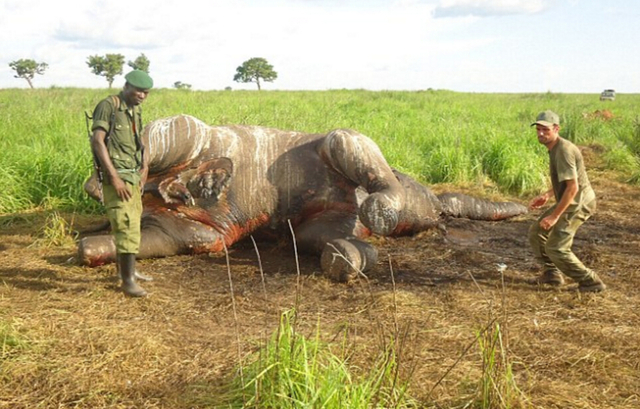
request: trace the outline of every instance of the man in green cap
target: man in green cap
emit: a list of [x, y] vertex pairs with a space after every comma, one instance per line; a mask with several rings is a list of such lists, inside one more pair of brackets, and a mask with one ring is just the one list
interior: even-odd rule
[[125, 75], [126, 82], [121, 92], [117, 95], [113, 95], [99, 102], [93, 113], [91, 147], [100, 168], [103, 184], [102, 198], [115, 240], [117, 256], [117, 268], [122, 280], [122, 290], [128, 295], [138, 297], [146, 296], [147, 292], [136, 282], [136, 278], [143, 280], [151, 279], [136, 271], [135, 263], [140, 243], [140, 224], [142, 212], [141, 193], [148, 174], [148, 160], [140, 134], [142, 130], [141, 104], [146, 99], [153, 84], [153, 80], [145, 71], [134, 70]]
[[548, 110], [539, 114], [531, 126], [535, 126], [539, 142], [547, 147], [549, 154], [552, 189], [534, 198], [529, 205], [530, 209], [540, 208], [553, 196], [557, 202], [543, 213], [531, 227], [529, 231], [529, 239], [536, 259], [545, 266], [542, 275], [535, 280], [537, 283], [558, 286], [564, 284], [563, 274], [578, 282], [578, 289], [582, 292], [600, 292], [607, 288], [596, 273], [586, 267], [575, 255], [571, 249], [574, 237], [579, 227], [596, 212], [596, 198], [587, 176], [581, 152], [573, 143], [559, 136], [560, 126], [559, 115]]

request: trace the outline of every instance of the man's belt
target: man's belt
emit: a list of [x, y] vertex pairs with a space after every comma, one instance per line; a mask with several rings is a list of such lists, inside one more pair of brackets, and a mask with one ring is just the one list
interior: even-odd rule
[[131, 173], [135, 173], [139, 172], [139, 169], [116, 169], [117, 173], [121, 173], [126, 174]]

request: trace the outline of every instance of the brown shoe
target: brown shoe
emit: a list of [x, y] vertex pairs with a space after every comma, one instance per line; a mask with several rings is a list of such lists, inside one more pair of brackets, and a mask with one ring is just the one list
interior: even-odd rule
[[556, 271], [545, 271], [539, 276], [529, 281], [532, 284], [545, 285], [556, 286], [560, 286], [565, 283], [564, 279], [561, 273]]
[[579, 282], [578, 290], [581, 292], [601, 292], [605, 290], [606, 286], [596, 274], [593, 278], [584, 280]]

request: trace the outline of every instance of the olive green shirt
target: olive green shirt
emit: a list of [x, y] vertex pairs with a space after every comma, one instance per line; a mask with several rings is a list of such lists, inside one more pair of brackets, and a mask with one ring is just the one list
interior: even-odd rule
[[566, 189], [566, 181], [572, 179], [576, 179], [579, 189], [570, 205], [571, 206], [584, 205], [595, 199], [595, 194], [592, 188], [585, 169], [583, 157], [578, 147], [571, 142], [562, 138], [558, 138], [556, 145], [549, 151], [551, 180], [556, 201], [559, 203]]
[[[141, 106], [128, 107], [121, 92], [117, 97], [121, 101], [116, 108], [115, 96], [111, 96], [99, 102], [93, 113], [93, 120], [92, 131], [101, 128], [106, 131], [108, 136], [106, 143], [110, 158], [119, 175], [123, 181], [135, 184], [140, 183], [140, 176], [139, 171], [142, 165], [142, 146], [140, 140], [140, 133], [142, 129]], [[112, 115], [115, 111], [112, 130], [111, 130]], [[104, 177], [105, 183], [108, 183], [108, 178]]]

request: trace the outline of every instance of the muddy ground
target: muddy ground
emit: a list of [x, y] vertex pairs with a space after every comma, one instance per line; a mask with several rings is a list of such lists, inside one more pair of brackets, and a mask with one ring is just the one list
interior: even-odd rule
[[[575, 253], [589, 266], [598, 272], [609, 288], [604, 294], [579, 294], [571, 282], [557, 290], [527, 283], [539, 271], [526, 242], [526, 232], [538, 212], [504, 222], [448, 221], [448, 236], [434, 230], [403, 239], [374, 238], [380, 250], [380, 261], [366, 279], [347, 285], [330, 282], [321, 273], [316, 258], [299, 256], [299, 273], [292, 247], [286, 243], [258, 243], [259, 260], [250, 241], [234, 247], [229, 254], [229, 269], [224, 255], [184, 256], [142, 261], [139, 267], [156, 279], [145, 286], [152, 294], [145, 299], [130, 299], [119, 293], [113, 265], [91, 269], [75, 265], [74, 245], [47, 247], [40, 240], [45, 212], [0, 217], [0, 332], [1, 338], [0, 408], [188, 408], [215, 407], [215, 397], [238, 363], [276, 329], [280, 314], [298, 304], [298, 330], [311, 336], [319, 322], [323, 340], [338, 344], [347, 333], [354, 373], [370, 367], [397, 326], [402, 334], [401, 366], [404, 377], [412, 371], [410, 394], [426, 407], [463, 407], [475, 397], [482, 374], [482, 355], [475, 335], [496, 320], [500, 325], [506, 360], [511, 363], [518, 389], [517, 406], [537, 408], [640, 408], [640, 189], [615, 181], [620, 178], [593, 169], [589, 171], [599, 201], [598, 213], [581, 228], [574, 243]], [[96, 221], [65, 218], [76, 227]], [[497, 263], [507, 264], [502, 276]], [[233, 301], [228, 271], [232, 276]], [[262, 262], [263, 285], [258, 261]]]

